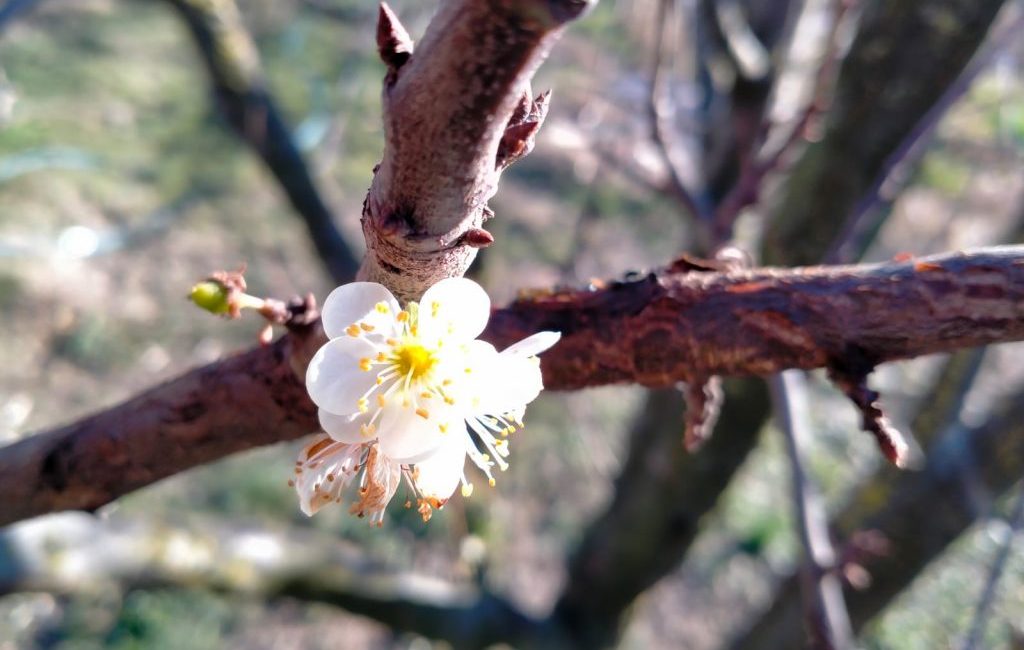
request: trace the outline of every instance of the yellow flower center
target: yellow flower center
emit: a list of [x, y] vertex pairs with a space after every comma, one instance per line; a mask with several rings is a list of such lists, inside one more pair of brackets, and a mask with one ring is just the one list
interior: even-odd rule
[[429, 373], [437, 363], [437, 359], [433, 352], [417, 342], [403, 342], [394, 351], [394, 364], [398, 371], [399, 376], [407, 376], [411, 374], [413, 380], [420, 379]]

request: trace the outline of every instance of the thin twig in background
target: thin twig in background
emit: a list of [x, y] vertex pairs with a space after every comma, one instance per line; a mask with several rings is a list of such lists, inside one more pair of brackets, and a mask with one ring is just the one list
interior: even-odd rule
[[1007, 527], [1006, 538], [999, 549], [994, 559], [978, 602], [973, 616], [968, 635], [961, 650], [975, 650], [982, 641], [987, 621], [996, 597], [999, 580], [1005, 571], [1005, 567], [1015, 542], [1017, 534], [1024, 526], [1024, 485], [1022, 485], [1015, 500], [1011, 511], [1006, 521]]
[[845, 650], [853, 646], [853, 633], [843, 598], [842, 584], [835, 570], [836, 554], [831, 542], [826, 511], [820, 495], [807, 474], [800, 448], [810, 438], [806, 383], [801, 371], [787, 371], [771, 377], [770, 384], [773, 404], [779, 428], [783, 434], [791, 472], [791, 487], [798, 531], [804, 550], [804, 561], [801, 567], [801, 583], [807, 630], [811, 638], [811, 648], [818, 650]]
[[165, 0], [181, 15], [200, 53], [210, 78], [218, 110], [239, 137], [262, 159], [306, 227], [313, 245], [331, 278], [338, 283], [352, 281], [359, 266], [358, 256], [335, 224], [335, 216], [322, 195], [293, 139], [290, 131], [265, 83], [257, 50], [233, 0], [214, 3], [202, 3], [189, 0]]
[[987, 70], [998, 55], [1019, 42], [1020, 33], [1024, 28], [1024, 3], [1018, 2], [1007, 6], [1007, 10], [1016, 11], [1016, 16], [997, 28], [997, 33], [989, 37], [987, 43], [937, 101], [924, 115], [887, 159], [867, 193], [845, 219], [840, 236], [825, 258], [826, 264], [847, 263], [860, 257], [874, 233], [881, 225], [879, 212], [884, 212], [883, 204], [892, 203], [912, 178], [912, 170], [924, 156], [935, 135], [939, 123], [969, 90], [980, 75]]
[[[827, 111], [831, 104], [834, 84], [844, 52], [840, 36], [858, 0], [834, 0], [834, 9], [825, 51], [814, 77], [814, 88], [811, 100], [794, 123], [780, 143], [747, 159], [734, 186], [721, 202], [715, 211], [712, 224], [712, 239], [716, 248], [731, 240], [736, 220], [744, 209], [760, 202], [767, 176], [783, 170], [797, 146], [806, 139], [809, 131], [817, 120]], [[767, 147], [771, 123], [766, 119], [761, 128], [762, 133], [756, 141]]]
[[673, 27], [675, 0], [659, 0], [655, 16], [653, 53], [650, 77], [650, 92], [648, 96], [648, 111], [654, 144], [668, 171], [668, 189], [671, 195], [692, 217], [694, 225], [698, 227], [710, 217], [710, 210], [698, 200], [687, 186], [679, 144], [675, 138], [674, 113], [674, 102], [670, 96], [666, 57], [667, 53], [666, 32]]

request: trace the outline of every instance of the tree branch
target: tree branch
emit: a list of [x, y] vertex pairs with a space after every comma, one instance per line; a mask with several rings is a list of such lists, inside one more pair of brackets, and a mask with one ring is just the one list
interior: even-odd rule
[[474, 586], [452, 584], [423, 575], [393, 570], [368, 560], [360, 549], [304, 531], [284, 532], [190, 519], [184, 522], [136, 521], [119, 519], [103, 522], [91, 517], [68, 515], [30, 522], [0, 534], [0, 554], [11, 554], [0, 563], [0, 594], [28, 591], [81, 593], [112, 584], [123, 588], [199, 587], [245, 597], [290, 598], [333, 605], [374, 619], [390, 627], [448, 641], [455, 648], [480, 648], [538, 633], [539, 624], [499, 598]]
[[798, 371], [787, 371], [774, 376], [770, 381], [773, 405], [776, 411], [779, 426], [783, 434], [791, 471], [791, 487], [798, 531], [805, 555], [800, 571], [801, 593], [803, 600], [805, 626], [810, 638], [809, 648], [816, 650], [845, 650], [853, 647], [853, 636], [848, 614], [844, 603], [841, 582], [836, 572], [836, 554], [831, 542], [826, 510], [820, 495], [808, 476], [800, 445], [805, 443], [810, 435], [805, 380]]
[[[454, 0], [443, 3], [414, 52], [397, 62], [389, 60], [385, 48], [380, 51], [389, 67], [383, 94], [385, 149], [364, 205], [362, 224], [368, 250], [359, 278], [384, 284], [403, 301], [418, 298], [426, 288], [446, 277], [462, 276], [475, 257], [477, 244], [466, 234], [479, 229], [489, 214], [487, 203], [497, 190], [497, 183], [509, 149], [529, 149], [529, 141], [543, 117], [547, 99], [531, 97], [529, 80], [563, 29], [564, 24], [586, 10], [594, 0], [525, 0], [513, 3]], [[382, 11], [381, 20], [385, 32], [400, 29], [394, 14]]]
[[[720, 272], [667, 270], [633, 282], [613, 282], [595, 291], [538, 292], [494, 313], [484, 337], [501, 347], [545, 328], [563, 332], [562, 342], [543, 356], [542, 367], [547, 387], [561, 391], [622, 382], [661, 386], [712, 375], [764, 375], [790, 368], [810, 369], [845, 362], [871, 365], [944, 351], [1024, 338], [1024, 247], [1007, 247], [876, 265]], [[97, 415], [26, 439], [0, 450], [0, 492], [8, 496], [0, 505], [0, 525], [52, 511], [71, 509], [94, 509], [126, 493], [170, 475], [247, 448], [297, 437], [318, 429], [316, 414], [299, 377], [323, 336], [316, 324], [297, 330], [271, 346], [253, 350], [191, 372]]]

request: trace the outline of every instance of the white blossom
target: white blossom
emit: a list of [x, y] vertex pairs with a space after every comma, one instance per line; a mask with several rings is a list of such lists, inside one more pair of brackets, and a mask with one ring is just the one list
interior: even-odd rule
[[301, 458], [295, 485], [306, 513], [311, 515], [322, 503], [339, 500], [340, 489], [309, 461], [314, 458], [331, 467], [355, 468], [351, 475], [361, 471], [360, 500], [352, 510], [379, 525], [384, 506], [397, 490], [398, 476], [404, 473], [425, 519], [449, 499], [461, 482], [466, 497], [474, 487], [463, 472], [467, 455], [486, 475], [493, 486], [492, 468], [507, 469], [507, 436], [521, 426], [525, 408], [543, 389], [537, 354], [556, 344], [559, 333], [540, 332], [500, 352], [488, 343], [476, 339], [489, 319], [490, 301], [481, 287], [468, 279], [458, 278], [443, 280], [427, 290], [420, 303], [410, 302], [403, 310], [385, 286], [361, 281], [336, 288], [328, 297], [322, 309], [322, 325], [330, 340], [313, 357], [306, 375], [307, 390], [319, 409], [320, 424], [332, 441]]

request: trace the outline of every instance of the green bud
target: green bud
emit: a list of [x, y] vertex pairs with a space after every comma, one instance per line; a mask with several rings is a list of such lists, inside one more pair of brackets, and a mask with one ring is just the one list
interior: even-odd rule
[[194, 285], [188, 298], [199, 307], [211, 313], [219, 315], [228, 313], [230, 308], [229, 303], [229, 289], [222, 284], [214, 281], [205, 281]]

